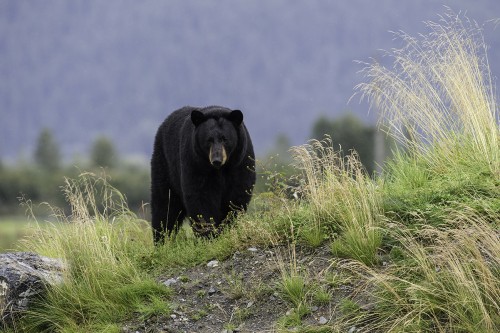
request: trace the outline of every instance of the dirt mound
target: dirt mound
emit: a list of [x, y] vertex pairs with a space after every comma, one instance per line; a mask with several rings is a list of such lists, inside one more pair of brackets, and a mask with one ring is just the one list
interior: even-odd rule
[[[175, 276], [161, 276], [159, 282], [170, 286], [174, 291], [171, 300], [173, 307], [170, 316], [157, 316], [142, 322], [132, 321], [123, 327], [123, 331], [128, 333], [147, 332], [197, 332], [201, 333], [226, 332], [274, 332], [277, 325], [285, 326], [294, 331], [293, 322], [287, 322], [287, 318], [296, 310], [294, 305], [286, 299], [279, 287], [284, 272], [295, 270], [305, 277], [309, 292], [305, 315], [301, 315], [301, 326], [326, 327], [333, 317], [339, 315], [336, 309], [339, 301], [352, 292], [352, 287], [345, 285], [332, 286], [327, 284], [328, 276], [334, 276], [336, 271], [332, 264], [332, 258], [327, 247], [322, 247], [315, 250], [301, 249], [290, 251], [290, 247], [279, 247], [268, 249], [260, 249], [251, 247], [246, 250], [235, 253], [230, 259], [220, 262], [214, 260], [185, 271]], [[321, 288], [332, 297], [316, 303], [313, 296], [314, 288]]]

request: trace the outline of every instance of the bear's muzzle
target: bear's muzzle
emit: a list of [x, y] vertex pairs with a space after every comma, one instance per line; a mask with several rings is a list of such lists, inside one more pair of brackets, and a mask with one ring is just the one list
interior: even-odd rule
[[227, 159], [227, 154], [225, 149], [223, 145], [219, 143], [215, 143], [210, 146], [209, 156], [209, 160], [212, 166], [218, 169], [224, 165], [226, 163]]

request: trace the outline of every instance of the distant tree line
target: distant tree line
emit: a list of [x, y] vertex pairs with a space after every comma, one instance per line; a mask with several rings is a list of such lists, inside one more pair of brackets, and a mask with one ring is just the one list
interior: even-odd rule
[[[90, 147], [88, 160], [75, 162], [68, 165], [63, 163], [59, 147], [51, 130], [45, 129], [39, 134], [33, 154], [33, 162], [19, 162], [14, 165], [0, 164], [0, 214], [19, 214], [23, 212], [19, 204], [20, 197], [30, 200], [34, 203], [47, 202], [64, 210], [69, 210], [61, 189], [65, 177], [76, 178], [80, 173], [90, 171], [98, 174], [105, 173], [110, 183], [126, 196], [130, 209], [140, 210], [149, 199], [150, 178], [148, 166], [128, 163], [121, 159], [111, 140], [104, 136], [97, 137]], [[370, 174], [376, 170], [376, 164], [380, 163], [390, 149], [390, 143], [384, 138], [377, 148], [377, 131], [374, 125], [366, 124], [351, 113], [335, 119], [322, 116], [313, 124], [310, 137], [321, 141], [327, 134], [332, 138], [333, 146], [344, 154], [356, 149], [362, 163]], [[258, 158], [258, 167], [259, 179], [256, 190], [258, 192], [268, 191], [272, 187], [285, 185], [286, 180], [295, 172], [291, 166], [292, 160], [289, 152], [290, 140], [284, 135], [278, 135], [274, 147], [266, 156]], [[382, 153], [375, 153], [382, 148]], [[380, 156], [376, 162], [376, 155]]]
[[[348, 154], [352, 151], [356, 151], [359, 157], [361, 162], [368, 173], [371, 174], [377, 169], [377, 163], [382, 164], [386, 156], [389, 149], [390, 142], [382, 133], [378, 132], [376, 126], [363, 123], [361, 120], [352, 114], [347, 114], [337, 119], [330, 119], [324, 116], [320, 118], [314, 123], [311, 138], [321, 140], [327, 135], [332, 139], [333, 148], [341, 152], [341, 154]], [[379, 146], [377, 146], [377, 135], [382, 135], [383, 140]]]
[[35, 211], [38, 203], [44, 202], [70, 213], [61, 188], [64, 184], [64, 177], [75, 178], [82, 172], [93, 172], [97, 174], [103, 174], [109, 178], [109, 182], [126, 196], [130, 209], [139, 210], [149, 199], [149, 170], [144, 166], [122, 161], [112, 142], [105, 136], [97, 137], [91, 146], [88, 161], [79, 161], [68, 164], [63, 163], [59, 146], [50, 129], [43, 129], [39, 135], [37, 140], [32, 162], [20, 161], [14, 165], [0, 164], [0, 214], [16, 215], [23, 213], [24, 208], [20, 206], [20, 200], [31, 200]]
[[[372, 175], [377, 172], [381, 172], [384, 162], [391, 153], [391, 151], [395, 144], [387, 135], [378, 130], [376, 126], [372, 124], [366, 124], [353, 114], [348, 113], [338, 118], [332, 118], [325, 116], [321, 116], [313, 123], [310, 138], [321, 141], [327, 136], [330, 136], [333, 148], [341, 154], [346, 155], [354, 151], [359, 155], [360, 160], [368, 174]], [[267, 155], [263, 157], [258, 165], [258, 172], [260, 175], [260, 182], [257, 183], [257, 190], [262, 192], [267, 191], [275, 187], [294, 186], [294, 180], [290, 181], [296, 172], [292, 166], [292, 158], [289, 152], [290, 144], [290, 140], [282, 134], [277, 136], [274, 148], [269, 151]]]
[[[34, 154], [34, 159], [36, 166], [47, 172], [52, 172], [57, 171], [62, 167], [61, 156], [57, 142], [56, 142], [50, 129], [45, 128], [41, 132], [38, 138]], [[94, 167], [113, 168], [117, 166], [118, 157], [112, 142], [106, 136], [99, 136], [93, 143], [90, 153], [90, 161], [89, 166]]]

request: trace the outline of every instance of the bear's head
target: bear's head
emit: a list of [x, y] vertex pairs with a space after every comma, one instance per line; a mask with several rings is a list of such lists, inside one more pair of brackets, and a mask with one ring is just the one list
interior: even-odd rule
[[239, 110], [225, 111], [217, 110], [217, 112], [204, 112], [194, 109], [191, 113], [191, 120], [195, 127], [195, 131], [194, 135], [195, 143], [197, 149], [215, 169], [219, 169], [227, 163], [238, 145], [238, 132], [243, 120], [243, 113]]

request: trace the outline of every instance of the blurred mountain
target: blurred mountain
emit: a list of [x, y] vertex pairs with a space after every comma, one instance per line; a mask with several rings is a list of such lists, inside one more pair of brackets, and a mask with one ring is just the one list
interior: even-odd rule
[[[121, 154], [147, 156], [151, 153], [154, 134], [161, 121], [172, 111], [184, 105], [222, 105], [243, 110], [258, 153], [262, 154], [271, 147], [277, 134], [286, 134], [293, 144], [300, 144], [309, 137], [312, 124], [320, 115], [332, 116], [350, 110], [372, 122], [375, 117], [373, 113], [367, 117], [367, 106], [356, 101], [347, 104], [355, 86], [361, 79], [357, 71], [361, 68], [354, 61], [382, 57], [380, 50], [399, 46], [389, 31], [403, 30], [413, 35], [426, 30], [422, 21], [439, 19], [438, 15], [445, 12], [443, 4], [449, 5], [454, 11], [466, 11], [468, 16], [480, 23], [500, 17], [500, 0], [442, 0], [402, 1], [398, 0], [302, 1], [276, 0], [256, 1], [234, 0], [207, 1], [63, 0], [32, 1], [0, 0], [0, 159], [7, 160], [22, 156], [31, 156], [39, 133], [45, 127], [52, 129], [66, 159], [79, 155], [87, 155], [95, 138], [104, 135], [112, 140]], [[498, 76], [500, 65], [500, 33], [490, 25], [485, 29], [486, 41], [490, 46], [490, 61], [494, 75]]]

